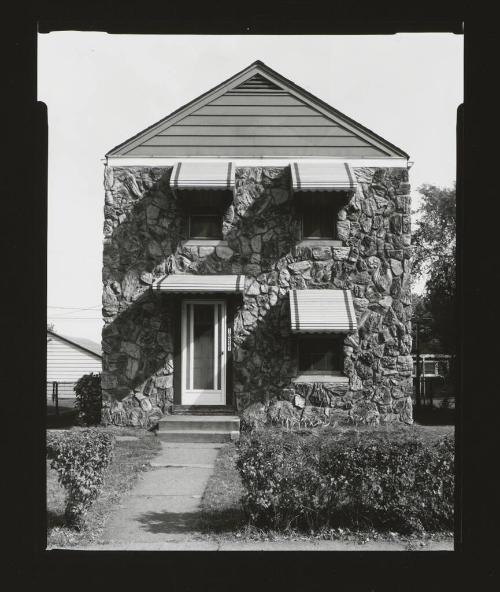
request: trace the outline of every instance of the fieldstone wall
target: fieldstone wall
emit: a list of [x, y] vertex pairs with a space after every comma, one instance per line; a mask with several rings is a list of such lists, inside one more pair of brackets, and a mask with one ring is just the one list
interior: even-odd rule
[[[407, 169], [358, 168], [354, 170], [360, 187], [338, 214], [337, 228], [343, 247], [300, 247], [300, 217], [290, 190], [289, 168], [237, 168], [234, 198], [223, 217], [224, 246], [182, 246], [187, 237], [187, 217], [169, 188], [170, 167], [106, 167], [103, 279], [104, 353], [102, 384], [104, 396], [103, 422], [124, 425], [149, 425], [168, 412], [173, 400], [173, 352], [172, 335], [173, 311], [168, 297], [148, 291], [153, 280], [167, 273], [213, 274], [218, 273], [246, 275], [244, 298], [234, 320], [233, 363], [234, 393], [239, 413], [256, 402], [270, 406], [281, 399], [299, 408], [312, 406], [334, 410], [359, 421], [412, 421], [410, 259], [411, 255], [410, 200]], [[297, 373], [297, 362], [290, 331], [288, 292], [292, 288], [347, 288], [352, 290], [359, 329], [357, 334], [347, 336], [344, 342], [344, 374], [350, 379], [346, 385], [326, 384], [297, 385], [291, 381]]]

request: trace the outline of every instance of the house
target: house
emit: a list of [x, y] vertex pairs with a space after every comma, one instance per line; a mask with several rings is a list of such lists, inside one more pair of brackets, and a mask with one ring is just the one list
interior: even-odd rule
[[[436, 403], [446, 400], [448, 404], [454, 407], [455, 401], [455, 382], [453, 379], [453, 373], [456, 372], [454, 356], [447, 354], [428, 353], [426, 354], [419, 354], [420, 362], [420, 396], [422, 404], [432, 406]], [[412, 354], [413, 368], [412, 376], [414, 387], [416, 393], [417, 387], [417, 354]]]
[[108, 152], [105, 159], [105, 205], [103, 271], [103, 418], [107, 423], [140, 425], [158, 420], [163, 414], [201, 408], [241, 411], [254, 403], [280, 399], [333, 409], [372, 421], [412, 421], [412, 388], [410, 262], [411, 255], [409, 154], [258, 61]]
[[100, 373], [102, 369], [102, 356], [101, 347], [96, 343], [90, 340], [82, 338], [64, 337], [47, 328], [47, 395], [51, 396], [54, 382], [58, 382], [58, 393], [60, 398], [75, 397], [73, 387], [82, 375], [93, 372]]

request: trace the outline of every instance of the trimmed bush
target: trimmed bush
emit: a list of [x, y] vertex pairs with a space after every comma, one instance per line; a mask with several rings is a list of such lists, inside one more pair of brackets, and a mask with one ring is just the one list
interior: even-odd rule
[[402, 532], [451, 530], [453, 526], [454, 459], [454, 438], [445, 437], [431, 443], [425, 442], [416, 436], [376, 432], [339, 431], [326, 429], [319, 432], [285, 432], [281, 430], [263, 431], [241, 438], [237, 463], [244, 487], [243, 506], [251, 521], [257, 525], [277, 529], [316, 529], [324, 527], [379, 528]]
[[89, 373], [81, 377], [77, 382], [74, 388], [76, 399], [75, 406], [78, 410], [77, 420], [79, 424], [89, 426], [99, 424], [101, 420], [102, 394], [101, 387], [101, 375], [98, 373]]
[[101, 490], [106, 470], [111, 462], [114, 443], [114, 437], [109, 434], [92, 429], [72, 432], [49, 432], [47, 438], [47, 455], [51, 462], [51, 467], [57, 471], [59, 483], [66, 489], [67, 495], [65, 513], [65, 519], [68, 526], [72, 526], [79, 530], [83, 527], [85, 513], [98, 496]]

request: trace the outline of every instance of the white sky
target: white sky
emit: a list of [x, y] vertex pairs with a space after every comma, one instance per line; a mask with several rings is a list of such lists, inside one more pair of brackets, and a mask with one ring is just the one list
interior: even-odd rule
[[104, 196], [102, 159], [108, 150], [236, 73], [258, 59], [339, 110], [409, 153], [414, 165], [410, 172], [414, 208], [418, 206], [417, 187], [424, 182], [448, 187], [455, 179], [455, 139], [456, 109], [463, 100], [463, 37], [450, 34], [400, 34], [393, 36], [237, 36], [173, 35], [163, 36], [117, 35], [68, 31], [38, 35], [38, 99], [47, 104], [49, 132], [48, 211], [48, 319], [60, 333], [100, 340], [102, 237]]

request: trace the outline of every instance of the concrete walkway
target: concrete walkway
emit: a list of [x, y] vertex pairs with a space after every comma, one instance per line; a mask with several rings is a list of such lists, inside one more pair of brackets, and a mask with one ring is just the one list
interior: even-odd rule
[[152, 545], [187, 542], [199, 535], [198, 525], [200, 501], [213, 469], [214, 463], [222, 444], [212, 444], [162, 443], [162, 451], [151, 462], [152, 469], [142, 475], [133, 490], [122, 499], [120, 504], [107, 523], [103, 535], [103, 543], [131, 548], [131, 545], [143, 544]]

